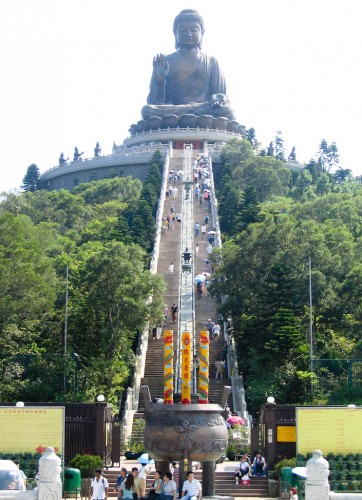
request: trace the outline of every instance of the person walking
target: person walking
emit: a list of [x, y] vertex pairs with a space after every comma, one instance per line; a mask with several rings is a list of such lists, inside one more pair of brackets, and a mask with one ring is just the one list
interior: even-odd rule
[[164, 324], [166, 324], [168, 318], [169, 310], [167, 305], [166, 303], [163, 310], [164, 320]]
[[204, 223], [201, 227], [202, 240], [203, 238], [204, 240], [204, 236], [206, 236], [206, 226]]
[[195, 253], [197, 257], [199, 254], [199, 246], [197, 243], [195, 247]]
[[116, 483], [115, 488], [118, 493], [118, 497], [119, 499], [122, 497], [121, 488], [122, 483], [126, 480], [127, 474], [127, 469], [123, 467], [122, 467], [120, 471], [120, 474], [117, 479]]
[[89, 498], [93, 500], [102, 500], [108, 498], [108, 490], [109, 486], [108, 482], [106, 478], [102, 476], [102, 471], [100, 468], [95, 470], [95, 476], [93, 480], [92, 478], [90, 489]]
[[127, 477], [122, 483], [120, 490], [120, 498], [124, 499], [125, 500], [129, 500], [137, 498], [139, 493], [140, 493], [135, 483], [135, 478], [133, 473], [129, 473]]
[[220, 326], [216, 320], [213, 327], [213, 334], [214, 340], [219, 340], [220, 332]]
[[178, 311], [178, 306], [174, 303], [173, 302], [171, 309], [171, 318], [174, 323], [176, 320], [177, 315]]
[[205, 329], [207, 329], [209, 333], [209, 339], [211, 342], [213, 335], [213, 330], [214, 322], [209, 318], [206, 324], [205, 325]]
[[174, 271], [174, 266], [173, 262], [171, 262], [169, 268], [170, 273], [173, 273]]

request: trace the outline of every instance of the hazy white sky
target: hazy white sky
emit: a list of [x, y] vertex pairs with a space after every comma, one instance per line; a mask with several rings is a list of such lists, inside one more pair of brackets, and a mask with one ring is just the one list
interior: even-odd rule
[[98, 0], [3, 0], [0, 5], [1, 23], [0, 35], [2, 76], [0, 83], [1, 154], [0, 191], [19, 187], [29, 165], [36, 162], [42, 172], [57, 164], [60, 152], [72, 157], [75, 145], [91, 158], [96, 141], [100, 142], [103, 154], [111, 153], [113, 140], [119, 145], [128, 134], [128, 127], [140, 119], [140, 110], [145, 103], [152, 69], [152, 58], [157, 53], [169, 53], [174, 50], [173, 19], [183, 8], [196, 8], [204, 18], [206, 30], [202, 49], [217, 57], [225, 73], [230, 100], [240, 123], [256, 129], [257, 138], [266, 145], [273, 139], [276, 130], [282, 130], [287, 155], [295, 145], [298, 160], [307, 161], [314, 156], [322, 139], [337, 142], [342, 168], [350, 168], [356, 176], [362, 174], [362, 163], [360, 150], [362, 111], [362, 31], [361, 26], [362, 0], [227, 0], [223, 2], [211, 0], [154, 0], [150, 1]]

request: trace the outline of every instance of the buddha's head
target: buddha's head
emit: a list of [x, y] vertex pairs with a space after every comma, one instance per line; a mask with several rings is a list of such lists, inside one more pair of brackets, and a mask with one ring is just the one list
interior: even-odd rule
[[[173, 31], [175, 36], [175, 46], [177, 50], [184, 43], [185, 45], [195, 43], [201, 49], [202, 39], [205, 30], [203, 18], [201, 16], [196, 10], [190, 9], [186, 9], [181, 11], [174, 21], [173, 27]], [[193, 40], [187, 41], [186, 37], [185, 30], [192, 33]]]

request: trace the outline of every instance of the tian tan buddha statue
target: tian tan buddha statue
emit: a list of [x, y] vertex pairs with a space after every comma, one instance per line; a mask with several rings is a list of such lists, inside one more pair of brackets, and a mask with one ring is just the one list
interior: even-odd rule
[[166, 115], [173, 115], [180, 116], [185, 114], [202, 115], [210, 115], [214, 117], [224, 117], [234, 121], [235, 115], [229, 104], [226, 94], [226, 85], [223, 73], [216, 59], [201, 50], [202, 40], [204, 32], [204, 21], [198, 12], [190, 9], [185, 9], [175, 18], [173, 28], [177, 51], [169, 55], [158, 54], [153, 61], [153, 71], [150, 86], [150, 92], [147, 99], [147, 105], [142, 108], [142, 116], [144, 120], [157, 116], [162, 118]]

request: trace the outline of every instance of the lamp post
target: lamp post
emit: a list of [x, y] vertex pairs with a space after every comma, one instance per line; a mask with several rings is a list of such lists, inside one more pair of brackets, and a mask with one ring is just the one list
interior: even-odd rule
[[[312, 376], [314, 368], [313, 363], [313, 327], [312, 306], [312, 285], [311, 264], [311, 258], [309, 255], [309, 285], [310, 317], [310, 371]], [[311, 379], [311, 392], [312, 402], [313, 400], [313, 379]]]

